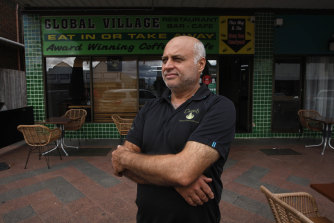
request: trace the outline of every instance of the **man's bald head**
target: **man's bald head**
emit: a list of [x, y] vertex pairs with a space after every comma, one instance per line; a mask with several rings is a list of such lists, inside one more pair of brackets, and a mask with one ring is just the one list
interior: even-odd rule
[[176, 41], [181, 41], [179, 40], [190, 43], [189, 42], [193, 44], [194, 56], [194, 61], [195, 65], [201, 58], [206, 58], [206, 53], [205, 48], [202, 42], [196, 38], [189, 36], [179, 36], [172, 38], [167, 44], [166, 46]]

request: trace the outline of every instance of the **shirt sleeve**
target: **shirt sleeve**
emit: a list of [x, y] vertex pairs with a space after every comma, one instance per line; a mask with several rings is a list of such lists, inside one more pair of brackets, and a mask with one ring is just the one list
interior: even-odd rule
[[209, 146], [217, 150], [222, 158], [226, 161], [229, 151], [231, 142], [233, 141], [235, 133], [235, 123], [236, 117], [234, 104], [230, 100], [225, 97], [216, 97], [215, 101], [211, 104], [196, 130], [191, 134], [188, 140], [191, 141], [195, 141]]
[[127, 135], [126, 140], [136, 145], [140, 148], [142, 148], [143, 138], [143, 132], [145, 121], [145, 114], [147, 110], [149, 110], [150, 105], [151, 103], [149, 102], [145, 104], [137, 114]]

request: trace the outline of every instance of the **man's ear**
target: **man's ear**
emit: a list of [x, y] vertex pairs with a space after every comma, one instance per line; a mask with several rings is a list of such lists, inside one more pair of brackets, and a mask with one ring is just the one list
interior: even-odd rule
[[198, 62], [198, 65], [199, 73], [202, 73], [203, 69], [204, 70], [206, 63], [206, 59], [202, 57]]

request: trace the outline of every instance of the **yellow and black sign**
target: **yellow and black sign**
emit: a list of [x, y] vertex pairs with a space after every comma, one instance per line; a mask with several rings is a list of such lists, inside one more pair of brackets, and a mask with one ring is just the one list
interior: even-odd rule
[[219, 44], [219, 54], [254, 54], [254, 23], [251, 16], [221, 16], [219, 20], [220, 20], [220, 24], [219, 29], [220, 29]]

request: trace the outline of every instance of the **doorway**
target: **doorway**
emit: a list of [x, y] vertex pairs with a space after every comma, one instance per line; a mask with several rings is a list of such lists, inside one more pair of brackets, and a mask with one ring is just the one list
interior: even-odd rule
[[219, 94], [225, 96], [234, 102], [236, 110], [236, 133], [247, 133], [251, 132], [251, 121], [252, 113], [251, 104], [252, 96], [251, 91], [253, 59], [253, 55], [229, 55], [227, 56], [222, 56], [219, 61], [219, 69], [220, 73], [219, 78]]
[[302, 86], [301, 84], [302, 62], [300, 58], [275, 58], [274, 78], [273, 82], [272, 113], [272, 132], [282, 133], [287, 132], [292, 133], [298, 133], [300, 128], [298, 116], [298, 111], [301, 107], [301, 92]]

